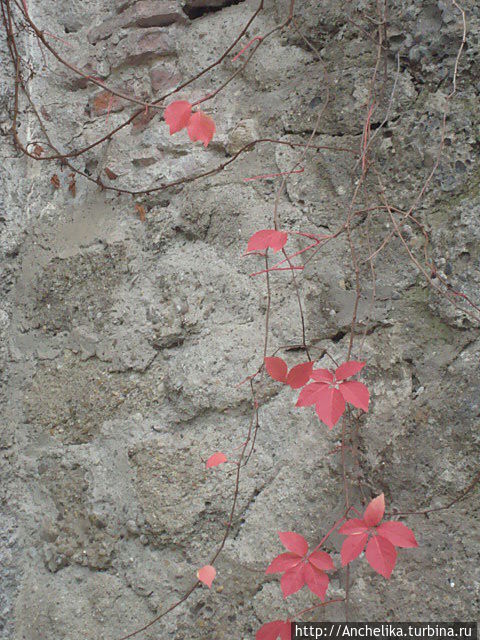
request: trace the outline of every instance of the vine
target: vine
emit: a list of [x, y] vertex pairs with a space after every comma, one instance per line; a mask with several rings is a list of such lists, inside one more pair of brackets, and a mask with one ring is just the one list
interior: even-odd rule
[[[297, 408], [314, 406], [319, 420], [331, 430], [342, 420], [339, 451], [344, 515], [331, 526], [311, 552], [304, 536], [288, 530], [277, 533], [286, 551], [274, 558], [266, 569], [266, 574], [282, 574], [280, 585], [284, 599], [306, 586], [319, 600], [316, 604], [284, 620], [266, 621], [257, 631], [256, 640], [290, 640], [291, 622], [320, 607], [343, 602], [346, 621], [349, 617], [350, 564], [365, 551], [365, 558], [373, 570], [388, 580], [397, 562], [397, 548], [417, 548], [416, 536], [398, 517], [448, 509], [471, 493], [480, 481], [480, 472], [456, 498], [441, 507], [400, 511], [395, 508], [390, 516], [395, 520], [382, 521], [385, 514], [385, 495], [369, 492], [359, 479], [357, 488], [364, 508], [363, 514], [355, 507], [346, 456], [349, 451], [357, 468], [359, 431], [365, 414], [370, 408], [370, 392], [363, 382], [350, 379], [359, 374], [367, 363], [361, 359], [367, 331], [359, 332], [357, 315], [362, 292], [362, 271], [368, 270], [372, 283], [371, 309], [375, 304], [375, 263], [394, 237], [398, 238], [409, 259], [433, 290], [475, 322], [480, 321], [480, 307], [463, 292], [457, 290], [442, 276], [429, 252], [429, 233], [415, 214], [429, 188], [440, 161], [444, 145], [449, 105], [456, 94], [460, 60], [466, 41], [467, 30], [465, 12], [455, 0], [450, 4], [460, 17], [461, 38], [452, 73], [452, 89], [445, 101], [438, 151], [433, 167], [408, 208], [397, 207], [389, 199], [384, 178], [374, 158], [374, 142], [388, 121], [396, 95], [400, 61], [380, 124], [372, 132], [372, 117], [379, 109], [387, 87], [387, 0], [373, 1], [375, 16], [365, 16], [374, 29], [367, 35], [376, 49], [376, 59], [370, 80], [359, 149], [315, 144], [318, 127], [330, 101], [330, 80], [324, 66], [325, 96], [308, 141], [303, 144], [263, 137], [245, 145], [224, 162], [195, 175], [135, 190], [111, 184], [120, 177], [108, 168], [93, 177], [74, 164], [77, 159], [107, 142], [133, 123], [160, 111], [171, 136], [185, 130], [192, 142], [201, 141], [206, 149], [215, 136], [215, 121], [202, 110], [192, 110], [226, 90], [231, 81], [245, 70], [259, 48], [278, 33], [296, 32], [316, 60], [323, 65], [322, 55], [297, 26], [295, 0], [291, 0], [284, 20], [264, 34], [259, 33], [243, 44], [265, 6], [262, 0], [234, 41], [219, 58], [179, 86], [150, 102], [116, 89], [93, 75], [84, 72], [52, 43], [60, 39], [39, 27], [31, 17], [26, 0], [0, 0], [3, 24], [14, 73], [14, 91], [11, 131], [16, 148], [33, 161], [52, 163], [69, 170], [69, 191], [75, 196], [76, 178], [86, 179], [102, 189], [133, 197], [141, 219], [147, 216], [140, 198], [220, 173], [247, 152], [263, 145], [284, 146], [299, 153], [289, 170], [243, 178], [247, 181], [280, 178], [272, 214], [271, 228], [257, 230], [248, 241], [244, 256], [262, 261], [250, 275], [264, 278], [267, 298], [262, 356], [257, 369], [241, 383], [250, 386], [251, 412], [243, 441], [233, 454], [218, 451], [210, 454], [205, 463], [206, 471], [224, 465], [233, 465], [233, 488], [229, 516], [219, 544], [184, 594], [150, 621], [117, 640], [127, 640], [147, 630], [187, 600], [203, 584], [210, 588], [216, 576], [215, 565], [234, 526], [243, 470], [254, 453], [260, 424], [261, 392], [269, 378], [298, 392]], [[33, 36], [40, 51], [88, 83], [102, 88], [108, 97], [106, 126], [115, 97], [135, 106], [135, 110], [126, 120], [84, 147], [60, 150], [29, 90], [30, 79], [36, 72], [19, 52], [18, 38], [23, 32]], [[355, 293], [348, 343], [341, 364], [326, 350], [312, 358], [315, 345], [308, 344], [300, 283], [298, 277], [326, 245], [344, 235], [350, 251]], [[319, 235], [307, 229], [288, 229], [280, 222], [279, 203], [290, 175], [302, 174], [311, 152], [345, 153], [352, 159], [350, 203], [338, 208], [345, 216], [334, 232]], [[290, 278], [296, 299], [301, 327], [301, 344], [295, 346], [307, 357], [290, 368], [278, 354], [292, 346], [270, 349], [270, 320], [272, 308], [272, 277]], [[228, 59], [239, 65], [219, 87], [196, 102], [170, 100]], [[22, 141], [18, 125], [22, 97], [36, 118], [42, 138]], [[374, 247], [368, 228], [372, 215], [385, 215], [392, 228]], [[401, 228], [408, 221], [417, 227], [424, 238], [422, 259], [416, 256]], [[329, 584], [328, 573], [344, 570], [345, 597], [326, 600]], [[341, 548], [341, 568], [336, 568], [330, 554], [322, 548], [333, 534], [346, 535]], [[367, 230], [368, 256], [361, 260], [355, 234], [360, 226]], [[287, 252], [287, 242], [293, 239], [303, 244], [299, 249]], [[61, 188], [57, 173], [51, 177], [53, 188]], [[272, 254], [282, 255], [272, 262]], [[323, 361], [332, 362], [328, 369]]]

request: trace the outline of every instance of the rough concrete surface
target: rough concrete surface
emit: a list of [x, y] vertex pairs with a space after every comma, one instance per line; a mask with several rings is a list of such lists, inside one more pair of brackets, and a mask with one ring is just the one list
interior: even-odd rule
[[[266, 305], [265, 282], [248, 276], [262, 261], [241, 256], [252, 232], [270, 226], [278, 180], [244, 182], [245, 177], [290, 170], [299, 148], [276, 145], [250, 150], [220, 174], [142, 199], [147, 221], [139, 221], [132, 198], [105, 192], [79, 178], [75, 195], [68, 191], [68, 173], [58, 165], [27, 160], [13, 145], [9, 131], [13, 100], [13, 72], [2, 36], [0, 219], [1, 500], [0, 527], [0, 638], [7, 640], [113, 640], [142, 625], [180, 598], [219, 543], [231, 504], [233, 474], [219, 469], [206, 475], [202, 462], [210, 452], [237, 448], [245, 437], [252, 403], [248, 385], [236, 386], [261, 363]], [[452, 501], [478, 472], [480, 407], [478, 322], [457, 310], [431, 289], [396, 237], [377, 258], [374, 307], [370, 269], [364, 263], [354, 356], [358, 356], [364, 330], [365, 380], [373, 393], [371, 410], [361, 423], [359, 447], [360, 469], [352, 472], [353, 496], [358, 502], [355, 473], [371, 497], [384, 490], [388, 504], [401, 511], [434, 508]], [[360, 148], [369, 83], [376, 56], [374, 27], [363, 15], [375, 16], [376, 2], [298, 1], [297, 26], [322, 55], [322, 65], [295, 29], [275, 33], [230, 85], [205, 107], [218, 126], [209, 149], [191, 143], [184, 131], [171, 137], [159, 113], [143, 125], [135, 125], [77, 160], [77, 167], [93, 176], [107, 166], [127, 188], [142, 188], [194, 174], [228, 160], [240, 147], [259, 137], [306, 143], [326, 96], [324, 64], [330, 79], [331, 98], [314, 138], [315, 144]], [[210, 592], [202, 587], [157, 625], [139, 636], [146, 639], [252, 639], [261, 623], [290, 615], [316, 601], [305, 589], [284, 602], [276, 577], [263, 575], [267, 563], [280, 551], [277, 530], [299, 531], [315, 545], [343, 509], [340, 459], [330, 453], [339, 443], [339, 429], [328, 432], [312, 411], [295, 409], [292, 391], [271, 381], [262, 386], [259, 430], [255, 451], [244, 471], [233, 531], [217, 564], [218, 575]], [[30, 13], [40, 27], [68, 41], [71, 47], [55, 42], [69, 58], [120, 90], [153, 100], [211, 63], [229, 46], [256, 7], [256, 1], [27, 0]], [[459, 10], [449, 1], [392, 0], [388, 5], [388, 76], [384, 102], [372, 116], [372, 131], [387, 118], [376, 139], [375, 158], [398, 208], [408, 208], [434, 164], [440, 139], [442, 114], [462, 33]], [[407, 518], [420, 543], [419, 549], [400, 551], [398, 564], [388, 584], [361, 559], [351, 571], [350, 612], [351, 620], [475, 620], [480, 610], [480, 514], [478, 489], [446, 511]], [[430, 233], [432, 255], [452, 286], [478, 302], [480, 279], [480, 8], [476, 0], [464, 0], [468, 25], [467, 47], [460, 61], [458, 91], [450, 106], [443, 158], [416, 215]], [[100, 88], [85, 83], [49, 57], [47, 67], [33, 35], [18, 34], [23, 54], [36, 70], [29, 88], [61, 150], [88, 144], [129, 115], [133, 107], [118, 97], [109, 105]], [[299, 276], [308, 341], [315, 359], [326, 349], [336, 358], [345, 359], [355, 295], [355, 275], [345, 234], [323, 248]], [[278, 206], [282, 228], [324, 233], [338, 229], [351, 197], [353, 159], [346, 153], [310, 153], [303, 173], [290, 176]], [[273, 274], [270, 350], [301, 342], [298, 306], [289, 275]], [[360, 219], [354, 235], [362, 259], [392, 230], [387, 214]], [[239, 67], [230, 54], [225, 62], [179, 95], [193, 102], [219, 86]], [[269, 0], [246, 38], [266, 33], [288, 15], [288, 0]], [[19, 114], [19, 131], [25, 140], [42, 139], [26, 103]], [[423, 235], [410, 220], [403, 231], [421, 260]], [[344, 597], [344, 573], [332, 573], [329, 597]], [[317, 619], [343, 620], [343, 604], [314, 612]], [[341, 536], [333, 536], [327, 544], [338, 567]], [[283, 354], [292, 366], [305, 356], [294, 350]], [[49, 180], [55, 172], [62, 184], [56, 190]]]

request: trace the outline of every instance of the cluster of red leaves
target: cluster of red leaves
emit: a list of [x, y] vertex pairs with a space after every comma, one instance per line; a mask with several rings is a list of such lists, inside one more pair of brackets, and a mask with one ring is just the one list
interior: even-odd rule
[[185, 128], [187, 128], [188, 135], [193, 142], [200, 141], [207, 147], [215, 132], [215, 124], [212, 118], [203, 112], [199, 111], [192, 113], [192, 105], [187, 101], [182, 100], [173, 102], [165, 109], [164, 116], [165, 121], [169, 126], [171, 135], [180, 131]]
[[365, 556], [371, 567], [377, 572], [388, 579], [391, 575], [396, 563], [397, 553], [395, 547], [410, 548], [417, 547], [418, 544], [412, 531], [401, 522], [389, 521], [379, 524], [383, 517], [385, 509], [384, 494], [382, 494], [370, 502], [365, 511], [362, 519], [350, 519], [339, 529], [339, 533], [348, 536], [343, 543], [341, 550], [342, 566], [346, 565], [359, 556], [366, 547]]
[[[362, 518], [349, 519], [338, 529], [339, 533], [347, 536], [341, 548], [342, 567], [346, 565], [361, 554], [367, 544], [365, 555], [368, 562], [375, 571], [388, 579], [393, 571], [397, 556], [395, 547], [411, 548], [419, 546], [413, 532], [401, 522], [389, 521], [381, 523], [386, 508], [383, 493], [368, 504]], [[305, 585], [324, 602], [329, 580], [325, 571], [335, 569], [332, 559], [328, 553], [316, 549], [308, 555], [308, 544], [304, 537], [299, 534], [291, 532], [278, 532], [280, 539], [288, 552], [278, 555], [267, 568], [266, 574], [283, 573], [280, 584], [284, 597], [294, 594]], [[290, 640], [291, 622], [278, 620], [264, 624], [256, 633], [256, 640]], [[321, 545], [344, 519], [343, 517], [322, 540]]]
[[[356, 381], [347, 381], [347, 379], [357, 374], [365, 366], [365, 362], [349, 361], [342, 364], [334, 371], [326, 369], [313, 369], [313, 362], [302, 363], [294, 367], [287, 374], [288, 368], [283, 359], [277, 357], [265, 358], [265, 368], [273, 379], [288, 385], [295, 389], [303, 387], [299, 395], [296, 406], [301, 407], [315, 405], [316, 412], [321, 421], [332, 429], [345, 411], [347, 402], [366, 412], [369, 406], [369, 391], [363, 383]], [[311, 378], [314, 382], [307, 384]]]
[[335, 569], [331, 558], [326, 552], [315, 550], [308, 556], [308, 544], [304, 537], [294, 532], [278, 532], [279, 538], [288, 552], [278, 555], [267, 568], [266, 574], [283, 573], [280, 584], [284, 598], [297, 592], [306, 584], [310, 591], [316, 595], [323, 601], [329, 584], [329, 579], [325, 571]]

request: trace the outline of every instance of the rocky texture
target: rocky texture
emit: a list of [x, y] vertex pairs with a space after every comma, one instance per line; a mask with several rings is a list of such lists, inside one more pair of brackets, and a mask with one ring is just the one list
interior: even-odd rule
[[[0, 71], [2, 113], [0, 354], [2, 407], [0, 553], [0, 636], [6, 640], [114, 639], [150, 620], [183, 593], [217, 544], [230, 507], [232, 476], [221, 469], [205, 475], [201, 460], [216, 449], [231, 450], [245, 439], [251, 400], [247, 385], [236, 386], [261, 360], [266, 299], [263, 280], [248, 277], [262, 262], [241, 256], [251, 233], [270, 224], [276, 185], [272, 180], [244, 182], [244, 177], [289, 170], [299, 156], [291, 146], [259, 146], [218, 175], [143, 199], [147, 221], [139, 221], [132, 200], [105, 193], [80, 178], [72, 195], [67, 172], [55, 165], [28, 161], [13, 148], [8, 133], [13, 93], [11, 68], [5, 63]], [[478, 465], [480, 343], [477, 323], [437, 296], [412, 264], [399, 239], [395, 237], [375, 261], [375, 306], [369, 266], [363, 263], [355, 356], [368, 359], [364, 378], [372, 390], [372, 409], [361, 425], [358, 474], [371, 496], [382, 489], [397, 509], [432, 508], [449, 502], [469, 483]], [[293, 393], [269, 381], [261, 392], [261, 430], [242, 481], [237, 516], [211, 592], [202, 589], [142, 638], [252, 638], [260, 623], [309, 606], [312, 598], [304, 591], [284, 603], [277, 582], [262, 575], [267, 562], [280, 551], [276, 530], [298, 530], [315, 543], [343, 508], [337, 455], [338, 431], [327, 432], [311, 411], [294, 409]], [[94, 175], [134, 189], [193, 175], [222, 162], [258, 136], [305, 144], [326, 99], [324, 68], [295, 30], [276, 34], [217, 98], [204, 106], [215, 118], [218, 132], [208, 149], [190, 143], [184, 131], [171, 138], [159, 115], [151, 111], [105, 145], [77, 159], [77, 167]], [[63, 50], [83, 69], [123, 91], [154, 100], [220, 56], [257, 6], [255, 2], [62, 2], [26, 0], [36, 23], [74, 45]], [[461, 34], [458, 12], [450, 2], [389, 2], [387, 86], [371, 119], [373, 131], [388, 117], [376, 140], [375, 158], [397, 207], [407, 208], [435, 162], [444, 107]], [[408, 519], [422, 546], [403, 553], [388, 585], [361, 560], [352, 570], [351, 615], [352, 619], [425, 620], [475, 619], [480, 608], [478, 491], [450, 510]], [[479, 301], [479, 64], [480, 12], [476, 1], [467, 0], [469, 42], [460, 65], [460, 81], [448, 120], [444, 155], [417, 216], [430, 232], [432, 256], [453, 287]], [[297, 15], [298, 27], [321, 53], [330, 81], [331, 98], [314, 139], [316, 145], [360, 147], [375, 48], [363, 30], [375, 31], [358, 11], [373, 12], [373, 3], [353, 3], [350, 17], [338, 1], [303, 1]], [[29, 86], [56, 141], [65, 150], [88, 144], [127, 117], [132, 107], [52, 64], [46, 71], [35, 41], [25, 37], [20, 46], [38, 70]], [[341, 235], [308, 263], [300, 279], [309, 343], [316, 359], [326, 350], [341, 361], [346, 355], [356, 288], [347, 239]], [[290, 177], [278, 208], [282, 227], [322, 233], [338, 229], [350, 200], [353, 159], [343, 152], [310, 153], [303, 173]], [[271, 349], [301, 341], [295, 294], [286, 273], [272, 276]], [[384, 213], [360, 218], [354, 232], [359, 259], [365, 259], [393, 229]], [[194, 102], [223, 82], [239, 67], [230, 58], [179, 96]], [[247, 37], [267, 32], [287, 15], [289, 0], [270, 1]], [[423, 236], [411, 220], [401, 229], [421, 260]], [[42, 137], [26, 109], [20, 115], [20, 134], [34, 140]], [[345, 586], [338, 573], [332, 576], [330, 596], [343, 597]], [[343, 608], [336, 605], [317, 615], [342, 620]], [[341, 537], [328, 544], [338, 565]], [[285, 354], [291, 365], [303, 357], [297, 350]], [[49, 181], [56, 172], [60, 189]]]

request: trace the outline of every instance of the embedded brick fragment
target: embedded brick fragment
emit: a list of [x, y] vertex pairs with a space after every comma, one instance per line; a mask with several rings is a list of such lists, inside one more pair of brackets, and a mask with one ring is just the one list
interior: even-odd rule
[[140, 0], [130, 6], [118, 15], [105, 21], [100, 25], [91, 29], [88, 34], [88, 39], [91, 44], [95, 44], [110, 37], [121, 29], [134, 28], [164, 27], [176, 23], [184, 23], [187, 19], [179, 3], [174, 0]]

